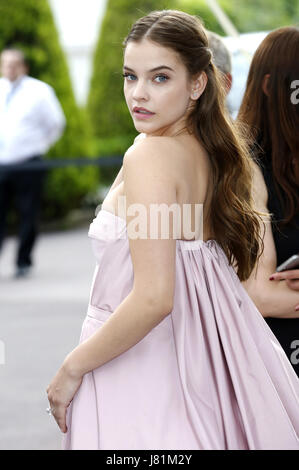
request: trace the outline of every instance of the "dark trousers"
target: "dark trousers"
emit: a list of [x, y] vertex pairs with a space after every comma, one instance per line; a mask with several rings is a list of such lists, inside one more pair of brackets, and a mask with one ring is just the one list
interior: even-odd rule
[[[33, 165], [40, 162], [42, 157], [36, 155], [24, 163], [16, 164], [9, 168], [4, 165], [0, 165], [0, 250], [5, 236], [6, 218], [8, 210], [14, 200], [19, 218], [19, 244], [16, 259], [16, 265], [19, 267], [26, 267], [32, 265], [31, 253], [37, 236], [38, 226], [38, 219], [41, 202], [43, 185], [46, 173], [44, 169], [30, 169], [26, 170], [26, 166]], [[23, 169], [19, 170], [21, 164]]]

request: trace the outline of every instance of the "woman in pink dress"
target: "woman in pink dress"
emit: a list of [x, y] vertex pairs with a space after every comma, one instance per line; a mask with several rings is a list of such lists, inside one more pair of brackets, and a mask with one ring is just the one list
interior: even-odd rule
[[84, 321], [79, 345], [69, 353], [47, 389], [51, 411], [63, 434], [63, 449], [299, 449], [298, 433], [299, 427], [298, 380], [283, 350], [241, 284], [253, 270], [262, 247], [260, 233], [261, 219], [252, 207], [251, 190], [251, 162], [246, 146], [226, 114], [221, 80], [213, 64], [204, 28], [198, 19], [182, 12], [165, 10], [153, 12], [137, 21], [124, 42], [124, 91], [127, 104], [138, 132], [142, 134], [126, 152], [121, 169], [89, 231], [97, 263], [86, 317]]

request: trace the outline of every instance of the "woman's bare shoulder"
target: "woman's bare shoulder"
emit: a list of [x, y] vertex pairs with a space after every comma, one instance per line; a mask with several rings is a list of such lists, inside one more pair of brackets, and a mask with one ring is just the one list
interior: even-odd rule
[[144, 134], [139, 134], [135, 139], [133, 145], [129, 147], [125, 154], [125, 155], [141, 151], [149, 151], [153, 150], [157, 153], [162, 154], [166, 149], [170, 149], [174, 150], [179, 148], [179, 144], [173, 137], [163, 136], [144, 136]]
[[132, 161], [139, 165], [150, 159], [153, 165], [169, 167], [170, 172], [174, 162], [173, 158], [181, 154], [182, 150], [181, 146], [172, 137], [158, 136], [147, 137], [138, 139], [125, 153], [123, 161], [124, 165], [125, 165]]

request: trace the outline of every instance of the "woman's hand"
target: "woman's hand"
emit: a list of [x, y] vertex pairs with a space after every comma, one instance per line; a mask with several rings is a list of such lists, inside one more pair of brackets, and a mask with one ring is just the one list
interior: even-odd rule
[[63, 364], [54, 377], [47, 389], [48, 398], [52, 414], [56, 421], [60, 429], [63, 433], [67, 433], [66, 418], [66, 411], [74, 396], [82, 382], [83, 376], [78, 376], [70, 371], [66, 363]]
[[280, 272], [276, 272], [271, 275], [269, 279], [272, 280], [280, 281], [281, 280], [285, 280], [289, 288], [290, 288], [294, 290], [299, 290], [299, 269], [292, 269], [294, 270], [289, 270]]
[[[293, 290], [299, 291], [299, 269], [292, 269], [294, 270], [289, 270], [280, 272], [276, 272], [271, 275], [269, 279], [269, 280], [274, 281], [272, 280], [278, 281], [285, 280], [286, 283], [289, 288]], [[299, 303], [295, 308], [296, 312], [297, 311], [299, 310]]]

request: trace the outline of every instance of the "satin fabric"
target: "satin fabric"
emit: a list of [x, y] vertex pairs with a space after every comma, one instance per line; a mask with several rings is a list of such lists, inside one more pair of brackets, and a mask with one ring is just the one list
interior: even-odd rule
[[[137, 344], [124, 353], [84, 376], [83, 381], [67, 411], [67, 433], [63, 435], [62, 449], [157, 450], [299, 449], [299, 381], [278, 341], [247, 294], [221, 248], [215, 240], [203, 241], [176, 241], [176, 282], [173, 311]], [[101, 210], [90, 226], [89, 234], [97, 262], [91, 290], [87, 314], [82, 327], [80, 342], [88, 338], [107, 321], [112, 313], [131, 291], [134, 277], [125, 220], [105, 210]]]

